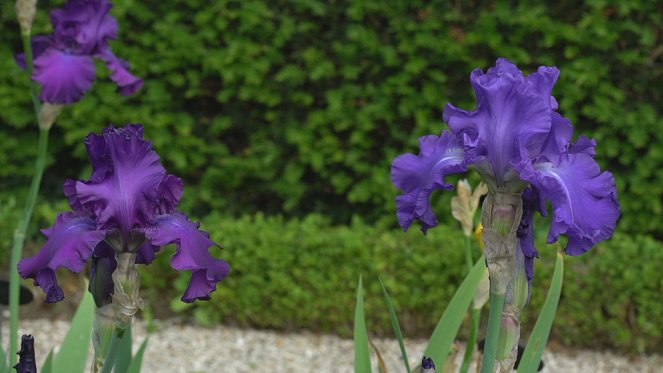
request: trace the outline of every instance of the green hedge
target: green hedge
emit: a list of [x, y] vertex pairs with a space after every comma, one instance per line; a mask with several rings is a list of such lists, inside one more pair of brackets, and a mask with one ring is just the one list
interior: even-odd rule
[[[338, 1], [273, 2], [260, 0], [210, 2], [206, 0], [172, 1], [139, 1], [116, 1], [112, 13], [120, 22], [120, 40], [111, 44], [118, 55], [132, 62], [136, 74], [145, 78], [145, 88], [131, 99], [117, 95], [104, 66], [98, 65], [98, 79], [84, 100], [64, 111], [53, 135], [51, 162], [43, 193], [47, 200], [60, 200], [62, 179], [79, 175], [86, 166], [82, 137], [110, 123], [141, 122], [171, 172], [183, 177], [187, 185], [184, 202], [201, 217], [215, 210], [237, 216], [259, 212], [299, 218], [313, 212], [324, 214], [337, 223], [347, 223], [356, 215], [371, 223], [381, 219], [395, 225], [393, 199], [396, 192], [389, 180], [389, 163], [398, 154], [417, 151], [417, 137], [442, 130], [441, 107], [449, 101], [469, 109], [475, 102], [467, 79], [471, 69], [490, 67], [498, 56], [507, 56], [528, 72], [542, 64], [557, 65], [562, 73], [554, 92], [560, 103], [560, 111], [574, 122], [578, 133], [598, 138], [597, 157], [602, 166], [614, 172], [624, 213], [619, 229], [663, 236], [663, 219], [651, 219], [663, 211], [663, 133], [661, 99], [663, 95], [663, 65], [660, 50], [663, 22], [657, 2], [610, 1], [512, 2]], [[0, 192], [4, 198], [26, 185], [31, 168], [36, 136], [25, 79], [10, 56], [21, 48], [11, 0], [0, 3], [0, 157]], [[49, 31], [46, 10], [62, 1], [41, 2], [34, 33]]]
[[[375, 228], [356, 222], [350, 227], [332, 226], [320, 215], [292, 221], [259, 216], [232, 219], [209, 216], [202, 225], [226, 250], [214, 253], [229, 261], [233, 267], [231, 274], [213, 294], [211, 301], [186, 305], [178, 301], [188, 281], [188, 274], [177, 274], [168, 267], [169, 255], [160, 255], [156, 264], [141, 269], [143, 294], [154, 311], [170, 300], [174, 310], [188, 310], [202, 323], [222, 322], [246, 326], [287, 330], [307, 329], [351, 336], [356, 282], [361, 273], [364, 279], [369, 330], [372, 335], [393, 336], [377, 278], [381, 276], [390, 292], [406, 337], [428, 337], [448, 302], [463, 278], [465, 269], [463, 239], [458, 229], [441, 226], [431, 230], [426, 237], [417, 231], [405, 232]], [[660, 299], [663, 289], [660, 267], [663, 262], [663, 244], [645, 236], [632, 238], [618, 233], [611, 241], [599, 245], [582, 257], [567, 257], [563, 292], [553, 331], [553, 339], [566, 345], [596, 348], [607, 347], [631, 352], [660, 351], [663, 328], [659, 322], [663, 309]], [[535, 262], [535, 274], [530, 305], [524, 311], [523, 333], [526, 337], [537, 317], [547, 292], [554, 263], [554, 247], [540, 243], [541, 259]], [[539, 242], [545, 239], [545, 231], [540, 231]]]

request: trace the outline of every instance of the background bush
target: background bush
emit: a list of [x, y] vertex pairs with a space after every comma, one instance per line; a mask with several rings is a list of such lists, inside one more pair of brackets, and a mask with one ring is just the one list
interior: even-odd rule
[[[560, 112], [571, 119], [578, 133], [598, 139], [598, 163], [615, 174], [623, 214], [618, 226], [621, 236], [571, 263], [584, 277], [568, 270], [566, 285], [612, 278], [619, 294], [605, 295], [603, 283], [576, 289], [572, 297], [586, 296], [575, 310], [557, 318], [557, 335], [570, 344], [610, 337], [615, 347], [645, 348], [644, 337], [658, 338], [659, 328], [644, 328], [658, 301], [649, 297], [661, 280], [642, 281], [645, 272], [663, 264], [655, 252], [663, 238], [663, 128], [661, 106], [663, 91], [663, 5], [653, 1], [529, 2], [520, 6], [506, 2], [338, 1], [306, 1], [275, 3], [262, 0], [232, 1], [144, 1], [117, 1], [112, 13], [120, 22], [120, 41], [111, 43], [117, 55], [132, 62], [134, 73], [146, 79], [143, 90], [129, 99], [117, 95], [104, 66], [99, 63], [94, 86], [81, 102], [65, 109], [53, 131], [50, 162], [32, 232], [51, 224], [55, 212], [67, 206], [60, 190], [65, 177], [87, 177], [90, 173], [81, 138], [111, 123], [141, 122], [168, 170], [182, 177], [186, 186], [182, 209], [204, 218], [213, 232], [228, 232], [219, 237], [235, 270], [220, 291], [220, 300], [195, 308], [200, 318], [233, 319], [240, 324], [270, 327], [304, 326], [342, 332], [351, 318], [328, 319], [337, 299], [348, 299], [338, 310], [349, 310], [358, 272], [394, 274], [385, 277], [410, 328], [422, 331], [436, 319], [425, 312], [438, 312], [453, 289], [439, 284], [456, 284], [463, 276], [459, 250], [440, 250], [441, 245], [453, 247], [455, 241], [437, 242], [416, 232], [397, 234], [393, 200], [397, 192], [389, 180], [389, 163], [398, 154], [417, 151], [418, 136], [442, 131], [441, 109], [447, 101], [468, 109], [475, 105], [468, 78], [471, 69], [490, 67], [498, 56], [508, 57], [527, 72], [542, 64], [558, 66], [562, 73], [554, 92], [560, 104]], [[16, 201], [20, 207], [32, 171], [36, 134], [25, 78], [11, 57], [21, 49], [12, 1], [0, 3], [0, 189], [0, 243], [4, 251], [14, 226]], [[40, 1], [34, 33], [50, 31], [47, 10], [64, 1]], [[438, 216], [446, 216], [450, 193], [435, 194]], [[279, 215], [284, 219], [259, 218], [233, 223], [232, 217], [256, 214]], [[322, 254], [330, 256], [324, 270], [310, 271]], [[437, 228], [440, 237], [453, 237], [449, 228]], [[631, 273], [641, 281], [608, 277]], [[249, 228], [262, 223], [272, 236]], [[280, 250], [278, 256], [266, 249], [272, 240]], [[151, 280], [168, 289], [165, 276]], [[260, 301], [265, 303], [273, 313], [259, 311]], [[314, 290], [333, 295], [333, 299], [316, 296]], [[305, 309], [289, 320], [287, 311]], [[423, 264], [437, 266], [434, 271], [422, 271]], [[541, 281], [550, 273], [542, 264]], [[370, 295], [378, 284], [368, 283]], [[306, 218], [311, 212], [325, 218]], [[405, 286], [398, 279], [412, 277]], [[246, 293], [232, 293], [237, 285]], [[408, 293], [423, 296], [404, 299]]]

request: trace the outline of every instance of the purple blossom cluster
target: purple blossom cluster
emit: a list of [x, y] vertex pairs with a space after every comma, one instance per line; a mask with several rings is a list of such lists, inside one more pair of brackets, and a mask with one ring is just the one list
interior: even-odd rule
[[160, 163], [159, 157], [152, 149], [151, 142], [143, 139], [143, 126], [131, 124], [121, 128], [109, 127], [103, 130], [101, 135], [89, 134], [84, 142], [92, 165], [92, 173], [89, 180], [67, 180], [64, 184], [64, 193], [68, 198], [72, 211], [58, 213], [53, 227], [42, 230], [48, 241], [34, 257], [22, 259], [18, 264], [18, 271], [23, 278], [31, 278], [47, 293], [46, 302], [56, 302], [63, 299], [63, 292], [55, 277], [55, 270], [61, 266], [78, 273], [82, 270], [89, 258], [93, 257], [92, 277], [101, 272], [106, 274], [100, 286], [107, 295], [113, 288], [110, 276], [116, 266], [115, 253], [137, 253], [136, 263], [147, 264], [153, 261], [161, 246], [174, 243], [177, 249], [170, 262], [173, 269], [192, 271], [189, 284], [182, 298], [183, 302], [192, 302], [197, 299], [209, 299], [209, 294], [215, 290], [217, 283], [226, 277], [231, 268], [225, 261], [213, 257], [209, 252], [209, 248], [217, 245], [184, 214], [176, 210], [183, 188], [182, 180], [166, 172]]
[[[40, 84], [42, 89], [39, 97], [41, 101], [56, 104], [70, 104], [80, 100], [91, 87], [95, 74], [94, 58], [100, 58], [111, 72], [111, 80], [117, 84], [119, 92], [127, 97], [142, 88], [143, 80], [129, 73], [129, 63], [115, 56], [108, 44], [109, 40], [118, 38], [118, 23], [109, 13], [112, 6], [108, 0], [69, 0], [63, 7], [52, 11], [50, 17], [53, 30], [53, 34], [36, 36], [31, 40], [34, 57], [34, 68], [32, 79]], [[17, 56], [18, 65], [25, 69], [25, 56], [21, 54]]]
[[398, 222], [406, 231], [415, 220], [420, 220], [422, 232], [438, 224], [429, 202], [430, 193], [437, 189], [453, 189], [452, 185], [445, 182], [444, 177], [449, 174], [464, 172], [470, 167], [477, 171], [493, 193], [499, 190], [523, 194], [523, 214], [517, 234], [525, 257], [528, 276], [531, 280], [533, 258], [538, 255], [534, 246], [532, 219], [534, 210], [546, 216], [548, 201], [552, 207], [552, 221], [548, 236], [548, 243], [554, 243], [562, 233], [569, 238], [565, 250], [568, 255], [579, 255], [612, 235], [620, 213], [614, 179], [611, 173], [602, 171], [594, 159], [596, 141], [583, 136], [572, 142], [573, 128], [569, 120], [557, 112], [558, 103], [551, 93], [559, 74], [558, 68], [542, 66], [526, 77], [511, 61], [501, 58], [485, 73], [478, 68], [471, 73], [470, 80], [476, 95], [477, 104], [475, 110], [464, 110], [447, 103], [442, 116], [450, 130], [443, 130], [440, 136], [431, 135], [420, 137], [420, 155], [404, 154], [392, 161], [391, 180], [404, 193], [396, 198]]

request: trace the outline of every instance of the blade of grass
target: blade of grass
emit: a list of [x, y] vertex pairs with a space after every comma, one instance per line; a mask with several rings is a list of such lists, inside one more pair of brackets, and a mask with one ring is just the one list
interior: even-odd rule
[[388, 371], [382, 355], [376, 345], [369, 339], [370, 346], [372, 347], [376, 354], [378, 366], [378, 369], [379, 373], [388, 373]]
[[462, 323], [465, 313], [471, 302], [482, 277], [485, 266], [485, 261], [483, 255], [475, 264], [462, 283], [448, 305], [432, 334], [424, 354], [431, 357], [434, 362], [445, 362], [454, 340]]
[[53, 371], [53, 356], [54, 354], [53, 349], [51, 349], [44, 362], [42, 366], [41, 373], [52, 373]]
[[67, 333], [58, 353], [54, 358], [53, 363], [53, 372], [67, 372], [76, 373], [84, 371], [88, 354], [88, 350], [91, 340], [92, 325], [95, 305], [92, 295], [86, 291], [80, 303], [72, 321], [70, 329]]
[[363, 291], [362, 278], [360, 275], [358, 283], [356, 298], [355, 321], [354, 329], [355, 357], [354, 366], [355, 364], [355, 373], [370, 373], [372, 370], [370, 361], [370, 357], [368, 345], [368, 339], [365, 321], [363, 299]]
[[145, 351], [148, 340], [148, 338], [146, 338], [141, 345], [135, 355], [130, 364], [126, 373], [140, 373], [144, 351]]
[[409, 365], [409, 361], [405, 347], [402, 334], [397, 316], [392, 302], [389, 296], [386, 288], [383, 282], [379, 276], [378, 278], [384, 295], [388, 310], [389, 315], [393, 330], [398, 341], [402, 356], [407, 372], [407, 373], [411, 373], [411, 369]]
[[546, 345], [554, 319], [562, 289], [564, 265], [563, 255], [560, 248], [558, 247], [556, 262], [549, 291], [547, 295], [526, 347], [521, 358], [517, 373], [533, 373], [537, 371], [543, 351]]

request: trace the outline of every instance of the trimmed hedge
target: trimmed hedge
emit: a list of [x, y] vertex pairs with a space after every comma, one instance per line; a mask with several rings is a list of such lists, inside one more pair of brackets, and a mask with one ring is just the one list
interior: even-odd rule
[[[507, 56], [527, 72], [542, 64], [557, 65], [562, 73], [554, 92], [559, 101], [561, 113], [571, 119], [579, 133], [597, 138], [599, 163], [614, 173], [623, 210], [620, 230], [650, 233], [663, 239], [663, 219], [650, 218], [663, 212], [663, 128], [661, 100], [663, 93], [663, 64], [659, 46], [663, 35], [663, 10], [658, 2], [611, 1], [557, 2], [493, 2], [357, 1], [305, 1], [277, 3], [262, 0], [224, 1], [191, 0], [183, 2], [149, 0], [141, 1], [116, 1], [112, 13], [120, 22], [120, 40], [112, 43], [115, 53], [131, 62], [136, 74], [145, 78], [145, 88], [131, 99], [117, 95], [104, 66], [98, 65], [98, 78], [91, 92], [79, 103], [65, 110], [54, 130], [51, 165], [45, 178], [44, 197], [60, 201], [63, 178], [79, 175], [86, 166], [82, 137], [110, 123], [141, 122], [171, 172], [183, 177], [187, 186], [183, 200], [200, 217], [217, 210], [236, 216], [260, 212], [296, 217], [318, 212], [338, 223], [347, 223], [356, 215], [368, 222], [383, 220], [393, 225], [393, 199], [396, 192], [389, 180], [389, 163], [398, 154], [417, 151], [417, 137], [444, 129], [440, 113], [446, 101], [469, 109], [475, 102], [467, 77], [472, 69], [490, 67], [498, 56]], [[0, 132], [0, 190], [5, 198], [25, 186], [31, 169], [36, 137], [25, 78], [10, 56], [21, 48], [11, 0], [0, 4]], [[40, 2], [35, 33], [48, 31], [47, 10], [64, 1]]]
[[[300, 221], [258, 215], [236, 219], [209, 216], [202, 225], [226, 250], [214, 253], [227, 260], [234, 266], [231, 274], [218, 288], [210, 301], [186, 305], [178, 301], [188, 281], [188, 274], [178, 274], [168, 267], [169, 255], [158, 255], [157, 264], [140, 269], [143, 293], [148, 304], [170, 299], [175, 310], [189, 309], [201, 323], [222, 322], [248, 326], [284, 330], [307, 329], [351, 336], [356, 280], [363, 273], [366, 290], [366, 306], [370, 334], [392, 336], [391, 328], [377, 278], [381, 276], [390, 292], [406, 336], [428, 337], [449, 300], [464, 277], [465, 267], [462, 235], [459, 230], [441, 226], [431, 230], [426, 237], [416, 230], [407, 233], [370, 227], [357, 221], [350, 227], [329, 225], [327, 220], [319, 216], [310, 216]], [[599, 245], [583, 256], [566, 258], [566, 270], [562, 297], [553, 331], [553, 339], [566, 345], [596, 348], [607, 347], [631, 352], [660, 351], [663, 328], [659, 322], [663, 309], [660, 299], [663, 289], [660, 267], [663, 263], [663, 244], [645, 236], [631, 237], [617, 233], [612, 240]], [[535, 262], [535, 274], [530, 305], [524, 311], [523, 335], [527, 335], [537, 318], [548, 288], [554, 264], [554, 247], [540, 244], [541, 258]], [[545, 238], [545, 232], [539, 232], [539, 243]], [[475, 258], [480, 256], [476, 247]]]

